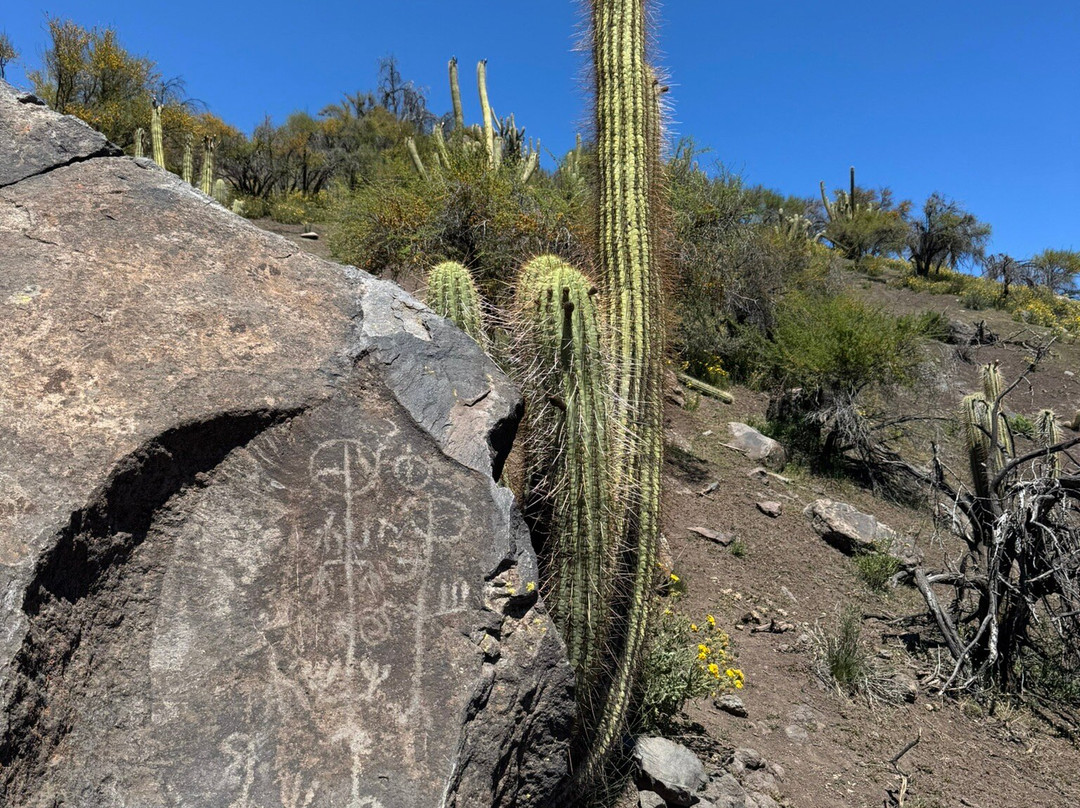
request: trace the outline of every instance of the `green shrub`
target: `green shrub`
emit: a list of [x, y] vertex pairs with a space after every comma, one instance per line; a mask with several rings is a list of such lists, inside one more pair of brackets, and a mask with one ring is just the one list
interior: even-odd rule
[[943, 312], [927, 311], [917, 315], [908, 317], [915, 332], [929, 339], [940, 341], [947, 341], [951, 334], [950, 320]]
[[642, 675], [642, 689], [638, 719], [638, 731], [647, 732], [663, 729], [689, 699], [743, 688], [745, 680], [744, 673], [736, 666], [729, 636], [717, 628], [715, 618], [708, 614], [700, 624], [678, 612], [673, 603], [665, 609], [656, 611], [651, 628], [649, 645], [644, 661]]
[[1015, 435], [1021, 435], [1032, 440], [1035, 435], [1035, 425], [1032, 420], [1021, 414], [1017, 413], [1018, 414], [1006, 415], [1006, 421], [1011, 432]]
[[729, 546], [730, 553], [737, 559], [744, 559], [748, 554], [748, 550], [747, 546], [743, 540], [736, 538], [731, 543]]
[[973, 287], [964, 291], [960, 299], [961, 305], [970, 310], [978, 311], [990, 308], [995, 305], [996, 299], [988, 290], [977, 287]]
[[900, 563], [898, 559], [889, 554], [881, 552], [868, 552], [854, 557], [854, 564], [860, 578], [874, 591], [880, 593], [887, 593], [892, 577], [900, 570]]
[[778, 306], [773, 341], [766, 347], [765, 370], [773, 384], [813, 391], [857, 393], [873, 385], [885, 385], [910, 382], [921, 357], [917, 327], [910, 319], [896, 317], [843, 294], [831, 296], [796, 291], [786, 295]]

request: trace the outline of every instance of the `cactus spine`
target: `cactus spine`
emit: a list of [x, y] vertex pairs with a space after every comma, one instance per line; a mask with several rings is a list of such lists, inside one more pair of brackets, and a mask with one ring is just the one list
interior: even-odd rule
[[566, 641], [571, 662], [578, 675], [578, 688], [587, 709], [596, 684], [603, 679], [611, 614], [609, 607], [615, 575], [615, 546], [610, 539], [608, 472], [605, 460], [607, 447], [607, 374], [602, 358], [602, 330], [595, 286], [581, 273], [554, 256], [542, 256], [527, 263], [518, 283], [517, 308], [524, 324], [522, 356], [531, 357], [532, 367], [526, 372], [524, 386], [531, 405], [526, 412], [525, 504], [527, 513], [540, 509], [552, 519], [545, 527], [545, 559], [550, 587], [545, 596]]
[[151, 136], [153, 156], [154, 161], [162, 168], [165, 169], [165, 161], [163, 143], [163, 136], [161, 116], [161, 108], [156, 99], [152, 100], [151, 123]]
[[587, 780], [596, 775], [621, 734], [634, 685], [646, 630], [651, 584], [659, 535], [659, 492], [662, 445], [661, 383], [664, 330], [661, 319], [662, 289], [653, 241], [656, 218], [653, 196], [659, 176], [659, 88], [646, 62], [646, 13], [643, 0], [592, 0], [592, 31], [596, 91], [596, 123], [599, 176], [599, 253], [605, 288], [610, 345], [612, 408], [607, 461], [615, 503], [611, 528], [626, 575], [615, 575], [625, 590], [616, 595], [615, 610], [626, 614], [616, 671], [606, 692], [583, 771]]
[[213, 164], [215, 147], [215, 138], [211, 135], [206, 135], [203, 139], [203, 159], [202, 168], [201, 191], [209, 197], [213, 190], [214, 170]]
[[477, 342], [482, 344], [483, 336], [480, 299], [476, 286], [469, 272], [461, 263], [448, 261], [435, 266], [428, 275], [426, 301], [428, 306], [439, 315], [451, 320]]
[[144, 157], [144, 137], [145, 135], [143, 127], [140, 127], [135, 130], [134, 141], [134, 152], [133, 157], [140, 158]]
[[193, 136], [189, 133], [185, 139], [182, 168], [182, 179], [189, 184], [193, 184]]

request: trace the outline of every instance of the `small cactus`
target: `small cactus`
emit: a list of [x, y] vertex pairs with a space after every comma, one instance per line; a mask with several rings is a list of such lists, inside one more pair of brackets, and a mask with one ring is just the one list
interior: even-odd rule
[[435, 266], [428, 275], [427, 284], [426, 303], [436, 313], [451, 320], [477, 342], [481, 344], [484, 338], [482, 324], [480, 298], [474, 282], [467, 268], [458, 262], [448, 261]]
[[[1045, 449], [1049, 449], [1061, 441], [1061, 435], [1055, 412], [1049, 409], [1041, 410], [1036, 418], [1035, 428], [1036, 438], [1040, 446]], [[1042, 470], [1047, 476], [1055, 478], [1060, 477], [1061, 467], [1060, 454], [1051, 452], [1043, 462]]]
[[154, 162], [165, 170], [165, 162], [163, 142], [163, 136], [161, 116], [161, 107], [154, 98], [152, 102], [151, 121], [151, 136], [153, 156]]
[[201, 191], [208, 196], [212, 195], [214, 182], [214, 162], [215, 138], [211, 134], [203, 137], [203, 157], [201, 187]]
[[189, 184], [193, 184], [193, 135], [188, 134], [185, 139], [182, 168], [182, 179]]
[[134, 146], [133, 156], [136, 158], [140, 158], [144, 157], [144, 143], [145, 133], [143, 128], [141, 126], [135, 130], [133, 148]]

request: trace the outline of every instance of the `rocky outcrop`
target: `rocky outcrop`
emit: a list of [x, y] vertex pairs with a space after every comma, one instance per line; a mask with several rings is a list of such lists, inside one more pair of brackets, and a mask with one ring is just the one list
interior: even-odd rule
[[535, 559], [511, 494], [495, 485], [521, 413], [517, 392], [471, 340], [393, 285], [303, 254], [289, 242], [256, 229], [150, 162], [127, 159], [86, 127], [36, 104], [0, 83], [0, 478], [0, 802], [13, 806], [286, 806], [528, 806], [548, 803], [563, 778], [573, 701], [564, 649], [537, 596]]

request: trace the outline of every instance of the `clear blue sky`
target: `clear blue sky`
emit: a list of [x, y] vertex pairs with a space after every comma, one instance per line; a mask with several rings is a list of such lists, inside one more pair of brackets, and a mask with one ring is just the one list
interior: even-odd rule
[[[1024, 3], [1013, 0], [905, 0], [901, 3], [778, 1], [770, 3], [732, 3], [715, 0], [672, 0], [656, 9], [662, 63], [671, 76], [672, 134], [692, 136], [743, 178], [792, 194], [813, 195], [821, 178], [838, 188], [854, 163], [860, 185], [890, 185], [899, 197], [921, 201], [934, 190], [943, 192], [995, 227], [992, 249], [1025, 257], [1046, 247], [1080, 248], [1080, 4], [1073, 0]], [[153, 58], [166, 76], [182, 75], [189, 93], [229, 122], [248, 132], [267, 113], [280, 122], [296, 108], [315, 113], [347, 92], [374, 88], [377, 58], [394, 53], [406, 77], [429, 89], [430, 107], [440, 113], [450, 107], [444, 67], [452, 54], [461, 60], [467, 119], [479, 118], [471, 72], [478, 58], [488, 58], [491, 101], [500, 116], [511, 113], [552, 152], [565, 152], [590, 115], [584, 84], [585, 56], [577, 47], [585, 4], [569, 0], [493, 4], [439, 0], [291, 0], [188, 0], [182, 4], [123, 0], [4, 0], [0, 22], [30, 67], [37, 67], [46, 44], [44, 11], [88, 26], [112, 26], [130, 51]], [[8, 78], [24, 84], [18, 65]]]

